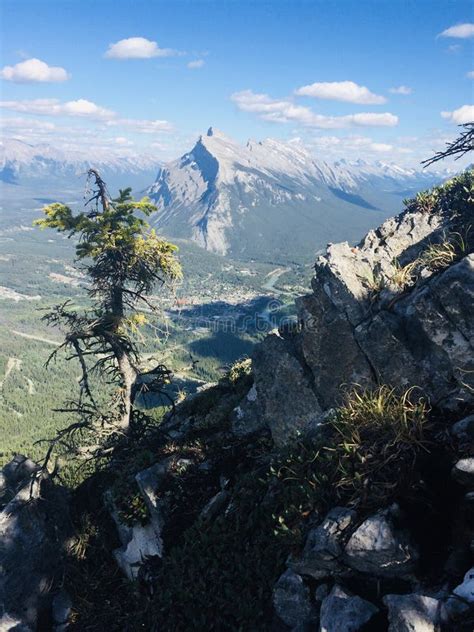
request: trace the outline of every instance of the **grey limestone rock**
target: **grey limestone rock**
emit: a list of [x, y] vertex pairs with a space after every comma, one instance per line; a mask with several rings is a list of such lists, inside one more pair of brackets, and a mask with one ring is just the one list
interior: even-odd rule
[[452, 475], [455, 480], [462, 485], [470, 488], [474, 488], [474, 457], [469, 457], [467, 458], [463, 458], [457, 461], [453, 467], [452, 471]]
[[289, 627], [293, 628], [308, 621], [312, 615], [312, 608], [309, 589], [304, 583], [302, 578], [291, 570], [289, 568], [279, 579], [275, 585], [273, 593], [273, 603], [275, 611], [280, 619]]
[[340, 586], [335, 585], [331, 592], [324, 600], [321, 607], [320, 616], [320, 632], [356, 632], [363, 629], [366, 624], [377, 614], [378, 608], [368, 601], [346, 590]]
[[68, 498], [65, 490], [55, 485], [36, 463], [18, 454], [11, 462], [4, 467], [2, 479], [5, 483], [6, 497], [10, 498], [0, 511], [0, 625], [0, 630], [36, 630], [39, 618], [51, 616], [54, 593], [63, 574], [65, 546], [71, 534], [68, 513]]
[[291, 558], [289, 564], [293, 570], [299, 573], [311, 576], [316, 579], [320, 579], [329, 575], [342, 572], [345, 570], [340, 561], [344, 548], [345, 541], [348, 537], [356, 519], [356, 511], [338, 506], [329, 511], [321, 524], [309, 532], [302, 554], [299, 558]]
[[388, 607], [389, 625], [389, 632], [440, 632], [441, 628], [440, 619], [440, 603], [438, 599], [420, 594], [414, 594], [399, 595], [391, 594], [384, 597], [383, 602]]
[[395, 526], [391, 510], [385, 510], [377, 513], [366, 519], [351, 536], [345, 548], [344, 559], [348, 566], [360, 572], [382, 577], [409, 577], [417, 567], [418, 553], [409, 536], [408, 532]]

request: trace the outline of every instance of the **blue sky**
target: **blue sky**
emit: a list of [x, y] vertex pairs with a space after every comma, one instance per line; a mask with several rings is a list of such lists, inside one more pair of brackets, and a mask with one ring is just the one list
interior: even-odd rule
[[243, 142], [248, 138], [274, 137], [288, 140], [297, 138], [322, 159], [341, 157], [391, 160], [413, 165], [456, 134], [456, 124], [473, 118], [474, 63], [473, 59], [474, 21], [472, 2], [461, 0], [298, 0], [248, 1], [174, 0], [146, 2], [129, 0], [2, 0], [1, 114], [4, 120], [4, 135], [32, 142], [48, 142], [68, 150], [84, 150], [123, 153], [152, 153], [163, 159], [176, 157], [191, 146], [197, 135], [212, 125]]

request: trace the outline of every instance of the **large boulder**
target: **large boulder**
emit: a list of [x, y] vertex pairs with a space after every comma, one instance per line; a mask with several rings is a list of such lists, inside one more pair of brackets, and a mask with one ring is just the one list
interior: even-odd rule
[[2, 571], [0, 581], [0, 630], [26, 630], [46, 629], [53, 619], [53, 602], [63, 575], [66, 544], [70, 534], [67, 495], [65, 490], [55, 485], [46, 473], [36, 464], [25, 457], [18, 455], [2, 470], [2, 488], [1, 497], [3, 506], [0, 512], [0, 567]]
[[345, 548], [344, 559], [347, 565], [355, 570], [379, 577], [404, 577], [409, 578], [416, 568], [418, 559], [418, 553], [407, 531], [396, 526], [394, 516], [394, 509], [377, 512], [366, 519], [351, 536]]

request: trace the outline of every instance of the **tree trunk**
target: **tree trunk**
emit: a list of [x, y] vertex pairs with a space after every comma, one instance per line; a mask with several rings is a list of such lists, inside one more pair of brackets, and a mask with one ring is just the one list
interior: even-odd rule
[[122, 381], [122, 411], [120, 416], [119, 425], [122, 431], [126, 434], [130, 431], [130, 426], [132, 407], [132, 391], [137, 375], [137, 371], [133, 365], [128, 354], [117, 339], [115, 335], [118, 329], [123, 323], [124, 318], [123, 291], [121, 287], [112, 288], [110, 299], [110, 306], [112, 317], [114, 322], [113, 333], [110, 337], [109, 341], [116, 357], [118, 368]]
[[123, 409], [120, 418], [119, 425], [122, 431], [126, 434], [130, 431], [130, 426], [132, 407], [132, 389], [137, 376], [137, 371], [133, 366], [127, 354], [122, 349], [117, 357], [117, 361], [122, 380], [122, 391]]

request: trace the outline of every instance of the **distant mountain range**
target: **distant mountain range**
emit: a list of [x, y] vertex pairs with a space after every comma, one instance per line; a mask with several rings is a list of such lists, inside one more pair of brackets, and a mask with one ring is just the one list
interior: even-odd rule
[[62, 150], [46, 143], [34, 145], [15, 139], [5, 139], [0, 142], [0, 182], [7, 184], [41, 187], [47, 182], [56, 189], [63, 187], [70, 189], [72, 183], [77, 182], [84, 188], [84, 175], [90, 167], [95, 167], [100, 171], [103, 178], [112, 186], [131, 186], [144, 188], [156, 175], [161, 163], [154, 156], [133, 154], [118, 156], [113, 151], [96, 154], [89, 151], [86, 144], [83, 151]]
[[168, 237], [192, 240], [208, 251], [237, 258], [270, 261], [310, 261], [327, 242], [343, 240], [356, 241], [369, 229], [381, 223], [384, 218], [400, 211], [403, 199], [446, 178], [447, 172], [426, 172], [403, 168], [393, 164], [340, 160], [332, 164], [313, 156], [299, 142], [285, 142], [269, 139], [260, 142], [252, 141], [243, 146], [211, 127], [205, 135], [201, 136], [191, 150], [175, 161], [162, 165], [154, 156], [126, 154], [118, 158], [114, 152], [89, 155], [86, 145], [82, 152], [60, 150], [48, 144], [34, 145], [18, 140], [4, 140], [0, 144], [0, 182], [4, 208], [11, 209], [32, 207], [50, 200], [61, 199], [69, 203], [81, 200], [84, 192], [84, 174], [91, 165], [100, 170], [111, 191], [131, 185], [137, 194], [146, 191], [158, 206], [158, 212], [153, 216], [156, 227]]
[[401, 210], [402, 199], [447, 177], [447, 173], [418, 171], [380, 162], [370, 164], [361, 160], [354, 162], [341, 160], [333, 164], [315, 158], [299, 143], [268, 139], [260, 142], [250, 141], [243, 147], [213, 127], [200, 137], [191, 151], [160, 168], [155, 183], [146, 191], [160, 209], [154, 217], [156, 225], [169, 236], [192, 239], [207, 250], [239, 257], [272, 260], [294, 260], [311, 255], [329, 241], [355, 240], [386, 217]]

